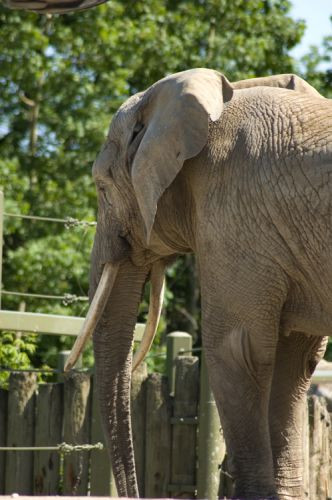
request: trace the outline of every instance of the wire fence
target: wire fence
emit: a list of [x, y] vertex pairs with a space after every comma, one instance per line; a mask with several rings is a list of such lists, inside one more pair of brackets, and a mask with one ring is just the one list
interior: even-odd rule
[[43, 294], [39, 294], [24, 292], [19, 292], [6, 290], [2, 290], [1, 293], [3, 295], [9, 295], [29, 298], [33, 298], [53, 300], [57, 300], [62, 301], [63, 305], [67, 306], [80, 301], [85, 302], [89, 300], [87, 296], [78, 296], [74, 294], [54, 295]]
[[26, 452], [33, 451], [56, 451], [61, 454], [67, 454], [75, 452], [90, 451], [97, 450], [102, 451], [105, 449], [104, 445], [100, 442], [93, 444], [88, 444], [72, 445], [64, 442], [54, 446], [25, 446], [27, 447], [20, 446], [16, 446], [12, 447], [8, 446], [0, 447], [0, 451], [12, 451], [17, 452], [28, 451]]
[[19, 214], [4, 212], [3, 215], [7, 217], [13, 218], [17, 218], [31, 220], [49, 222], [60, 223], [64, 224], [67, 229], [69, 229], [80, 226], [85, 227], [95, 227], [97, 223], [94, 221], [88, 221], [76, 219], [77, 218], [67, 217], [63, 219], [59, 218], [45, 217], [33, 215], [25, 214]]
[[[38, 216], [34, 215], [17, 213], [3, 212], [3, 216], [11, 218], [18, 218], [26, 220], [59, 223], [64, 224], [66, 229], [70, 229], [78, 227], [95, 227], [97, 223], [93, 221], [80, 220], [72, 217], [60, 218]], [[56, 300], [61, 301], [64, 306], [68, 306], [78, 302], [88, 302], [88, 296], [80, 296], [68, 293], [61, 295], [56, 295], [37, 293], [20, 292], [11, 290], [0, 290], [0, 295], [6, 295], [47, 300]]]
[[[61, 369], [41, 368], [15, 368], [9, 367], [5, 365], [0, 365], [0, 372], [17, 373], [31, 373], [55, 375], [65, 375], [68, 373]], [[85, 368], [73, 368], [72, 367], [71, 372], [80, 373], [93, 373], [93, 369]]]

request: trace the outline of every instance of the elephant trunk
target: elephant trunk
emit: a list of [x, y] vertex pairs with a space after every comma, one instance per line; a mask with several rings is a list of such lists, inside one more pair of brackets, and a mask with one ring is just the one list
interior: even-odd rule
[[64, 369], [69, 370], [75, 363], [89, 337], [93, 332], [97, 385], [98, 389], [102, 422], [111, 458], [114, 475], [119, 495], [125, 497], [138, 497], [131, 427], [130, 400], [131, 370], [137, 367], [151, 346], [159, 322], [164, 292], [164, 264], [157, 262], [152, 266], [151, 277], [150, 303], [147, 323], [140, 347], [132, 364], [132, 344], [138, 308], [145, 282], [149, 272], [149, 266], [136, 267], [128, 259], [119, 264], [105, 264], [98, 285], [96, 271], [100, 268], [96, 264], [94, 254], [92, 268], [95, 270], [90, 279], [91, 284], [90, 295], [93, 299], [84, 324]]
[[111, 457], [112, 466], [119, 496], [124, 497], [138, 497], [138, 490], [136, 477], [131, 425], [130, 402], [130, 391], [132, 360], [132, 343], [138, 308], [142, 293], [143, 287], [149, 271], [147, 267], [135, 267], [129, 260], [121, 264], [111, 293], [105, 307], [104, 312], [98, 323], [93, 336], [96, 370], [96, 377], [99, 396], [102, 423]]

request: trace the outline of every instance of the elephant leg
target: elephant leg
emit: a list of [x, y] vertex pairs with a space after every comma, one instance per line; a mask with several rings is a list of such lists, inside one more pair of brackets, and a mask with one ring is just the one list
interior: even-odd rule
[[276, 303], [266, 303], [272, 295], [265, 290], [256, 293], [246, 293], [229, 302], [227, 294], [214, 285], [211, 294], [211, 281], [207, 280], [207, 286], [203, 277], [202, 288], [202, 320], [203, 342], [208, 368], [211, 386], [216, 400], [226, 442], [227, 450], [230, 461], [230, 471], [234, 479], [235, 498], [247, 499], [276, 498], [273, 461], [269, 429], [269, 402], [273, 373], [275, 353], [278, 340], [280, 305], [276, 308]]
[[[269, 405], [275, 358], [279, 334], [280, 315], [288, 293], [288, 280], [278, 265], [261, 253], [257, 254], [248, 246], [242, 249], [239, 239], [224, 238], [215, 248], [208, 239], [209, 246], [202, 237], [197, 252], [201, 291], [202, 321], [202, 337], [207, 363], [211, 387], [216, 401], [225, 438], [231, 473], [234, 481], [234, 494], [236, 499], [259, 499], [276, 498], [273, 459], [269, 426]], [[247, 233], [243, 230], [240, 234], [244, 237]], [[225, 230], [222, 234], [232, 233]], [[202, 227], [202, 235], [206, 234]]]
[[317, 364], [324, 354], [327, 341], [326, 337], [307, 336], [301, 333], [292, 332], [288, 337], [281, 336], [278, 342], [274, 372], [271, 392], [269, 413], [271, 441], [274, 463], [276, 487], [280, 499], [304, 499], [303, 484], [303, 453], [302, 432], [304, 409], [306, 402], [306, 394], [310, 384], [310, 378]]
[[[270, 440], [268, 420], [268, 406], [273, 370], [273, 357], [262, 355], [257, 351], [266, 347], [262, 345], [254, 345], [251, 338], [258, 333], [242, 327], [230, 329], [226, 334], [219, 346], [210, 347], [208, 342], [203, 343], [205, 350], [211, 386], [216, 400], [226, 442], [227, 450], [230, 461], [230, 471], [234, 481], [234, 492], [235, 498], [247, 499], [274, 498], [276, 492], [274, 479], [273, 460]], [[261, 361], [256, 361], [259, 356]]]

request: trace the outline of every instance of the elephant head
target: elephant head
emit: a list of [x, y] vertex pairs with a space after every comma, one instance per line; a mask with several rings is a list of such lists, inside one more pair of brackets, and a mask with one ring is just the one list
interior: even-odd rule
[[[230, 84], [224, 76], [214, 70], [196, 69], [169, 76], [159, 81], [147, 90], [128, 99], [114, 116], [106, 142], [92, 168], [98, 195], [98, 221], [91, 262], [90, 295], [92, 302], [83, 330], [76, 342], [66, 367], [67, 371], [74, 364], [88, 336], [93, 332], [97, 375], [102, 417], [110, 451], [119, 494], [125, 496], [138, 497], [131, 432], [130, 411], [130, 385], [131, 371], [144, 356], [150, 345], [158, 323], [162, 301], [164, 269], [168, 261], [181, 252], [196, 250], [192, 234], [192, 208], [189, 201], [191, 191], [181, 177], [181, 171], [186, 161], [200, 154], [208, 141], [210, 124], [218, 120], [233, 96], [234, 88], [244, 88], [245, 82]], [[149, 278], [152, 284], [148, 321], [140, 351], [132, 363], [132, 343], [137, 311], [144, 284]], [[265, 79], [264, 85], [288, 87], [303, 81], [289, 74]], [[249, 88], [256, 81], [249, 81]], [[261, 85], [261, 79], [257, 79], [257, 85]], [[178, 199], [174, 190], [181, 194]], [[310, 93], [311, 86], [304, 89]]]
[[[97, 228], [91, 260], [90, 295], [92, 302], [83, 331], [76, 343], [66, 367], [67, 370], [73, 365], [88, 336], [94, 331], [94, 348], [102, 417], [110, 449], [119, 495], [133, 497], [138, 495], [132, 446], [130, 423], [130, 375], [149, 347], [156, 329], [160, 313], [163, 289], [164, 269], [168, 261], [181, 250], [177, 242], [177, 236], [166, 238], [156, 226], [168, 227], [176, 206], [157, 215], [158, 207], [162, 198], [179, 173], [185, 161], [199, 154], [207, 142], [210, 122], [219, 118], [225, 105], [232, 97], [232, 88], [224, 76], [212, 70], [196, 69], [172, 75], [158, 82], [146, 91], [130, 98], [119, 110], [113, 118], [106, 142], [92, 167], [98, 195], [98, 213]], [[146, 329], [140, 350], [132, 362], [132, 343], [137, 311], [144, 284], [148, 279], [152, 280], [149, 314]], [[178, 239], [185, 240], [188, 251], [192, 249], [184, 230], [187, 214], [177, 212]]]

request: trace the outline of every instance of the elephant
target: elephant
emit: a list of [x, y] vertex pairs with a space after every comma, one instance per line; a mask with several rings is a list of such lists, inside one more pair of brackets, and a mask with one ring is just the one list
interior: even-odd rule
[[[224, 75], [212, 69], [197, 68], [167, 76], [146, 90], [131, 97], [121, 106], [112, 120], [106, 141], [93, 165], [93, 174], [98, 196], [97, 228], [91, 257], [90, 292], [91, 305], [85, 323], [66, 365], [66, 371], [73, 366], [88, 337], [93, 334], [94, 349], [101, 413], [119, 496], [138, 497], [131, 429], [130, 402], [131, 372], [147, 353], [157, 326], [162, 302], [165, 269], [180, 254], [195, 253], [201, 290], [202, 341], [207, 361], [210, 382], [217, 405], [229, 455], [235, 498], [249, 499], [260, 498], [303, 499], [302, 473], [302, 415], [312, 372], [324, 353], [332, 321], [332, 104], [297, 75], [279, 75], [230, 83]], [[143, 287], [151, 279], [149, 315], [141, 349], [132, 359], [133, 332]]]

